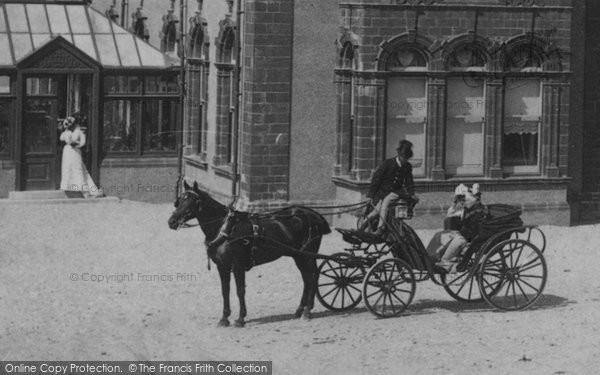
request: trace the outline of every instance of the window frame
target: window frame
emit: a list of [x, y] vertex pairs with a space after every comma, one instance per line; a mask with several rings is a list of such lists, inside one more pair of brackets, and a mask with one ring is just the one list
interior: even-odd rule
[[[136, 132], [136, 146], [134, 151], [104, 151], [105, 142], [104, 125], [104, 113], [102, 116], [102, 129], [101, 149], [105, 152], [107, 157], [116, 158], [146, 157], [169, 156], [176, 156], [178, 137], [175, 137], [175, 146], [173, 150], [161, 151], [144, 149], [144, 139], [147, 129], [143, 120], [146, 101], [165, 100], [174, 102], [176, 117], [175, 132], [178, 132], [178, 125], [181, 121], [180, 107], [181, 103], [179, 75], [174, 72], [123, 72], [122, 71], [106, 73], [102, 78], [102, 98], [101, 109], [109, 102], [120, 100], [127, 100], [137, 103], [138, 107], [135, 114], [137, 127]], [[106, 78], [111, 76], [133, 76], [138, 77], [139, 85], [140, 89], [136, 93], [130, 92], [125, 93], [115, 92], [107, 92], [104, 86]], [[177, 92], [155, 92], [147, 90], [146, 86], [148, 77], [158, 77], [166, 76], [176, 79]]]
[[1, 151], [0, 149], [0, 160], [7, 160], [12, 159], [16, 147], [14, 140], [16, 116], [16, 89], [15, 91], [16, 83], [16, 75], [12, 72], [0, 71], [0, 76], [7, 76], [9, 79], [9, 93], [0, 93], [0, 101], [4, 102], [8, 102], [9, 109], [8, 110], [8, 145], [7, 150]]

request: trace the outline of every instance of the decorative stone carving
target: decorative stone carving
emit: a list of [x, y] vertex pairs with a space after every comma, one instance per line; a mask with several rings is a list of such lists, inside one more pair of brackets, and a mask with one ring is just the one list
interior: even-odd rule
[[49, 69], [65, 70], [76, 69], [86, 69], [90, 67], [84, 63], [76, 57], [67, 51], [61, 48], [53, 51], [43, 58], [37, 61], [31, 66], [32, 68]]

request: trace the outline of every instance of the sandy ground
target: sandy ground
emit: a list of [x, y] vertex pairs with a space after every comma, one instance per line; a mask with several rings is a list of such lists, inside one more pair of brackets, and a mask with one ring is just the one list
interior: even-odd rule
[[[217, 328], [222, 308], [218, 274], [215, 268], [207, 272], [202, 233], [197, 227], [173, 232], [166, 224], [173, 207], [124, 201], [120, 203], [61, 205], [0, 205], [0, 354], [5, 360], [271, 360], [276, 374], [595, 374], [600, 363], [600, 292], [598, 273], [600, 233], [597, 226], [568, 228], [542, 227], [550, 241], [545, 254], [549, 269], [549, 278], [543, 298], [530, 310], [519, 312], [498, 312], [483, 304], [464, 304], [452, 300], [443, 289], [428, 281], [418, 284], [415, 299], [407, 312], [398, 318], [378, 319], [362, 305], [345, 314], [334, 314], [317, 303], [313, 321], [296, 320], [291, 316], [299, 301], [301, 290], [301, 277], [290, 258], [252, 269], [247, 276], [248, 325], [244, 328]], [[339, 252], [344, 245], [337, 233], [327, 236], [322, 247], [322, 253]], [[237, 316], [237, 299], [232, 291], [233, 317]], [[418, 231], [425, 242], [434, 231]]]

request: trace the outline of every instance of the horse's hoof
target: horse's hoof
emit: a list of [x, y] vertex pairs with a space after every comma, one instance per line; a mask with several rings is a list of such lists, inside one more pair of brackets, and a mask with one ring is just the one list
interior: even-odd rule
[[241, 328], [245, 326], [245, 322], [244, 321], [236, 320], [234, 323], [234, 327], [239, 328]]
[[230, 324], [230, 322], [226, 319], [221, 319], [218, 324], [219, 327], [228, 327]]
[[302, 319], [306, 321], [311, 320], [312, 316], [311, 317], [311, 312], [309, 311], [304, 311], [302, 314]]
[[304, 310], [304, 307], [302, 307], [298, 308], [295, 312], [295, 316], [296, 318], [300, 318], [303, 314]]

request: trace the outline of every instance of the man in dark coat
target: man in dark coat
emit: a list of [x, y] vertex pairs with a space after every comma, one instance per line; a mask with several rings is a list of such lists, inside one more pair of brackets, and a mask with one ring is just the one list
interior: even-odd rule
[[412, 165], [407, 161], [413, 156], [412, 143], [406, 140], [401, 140], [397, 149], [397, 156], [386, 160], [378, 167], [373, 175], [369, 191], [366, 196], [371, 199], [371, 203], [376, 205], [374, 210], [368, 215], [361, 229], [366, 229], [370, 220], [379, 215], [379, 223], [375, 234], [379, 235], [383, 234], [385, 227], [385, 222], [390, 205], [395, 202], [402, 196], [406, 196], [411, 197], [416, 200], [413, 176], [412, 173]]

